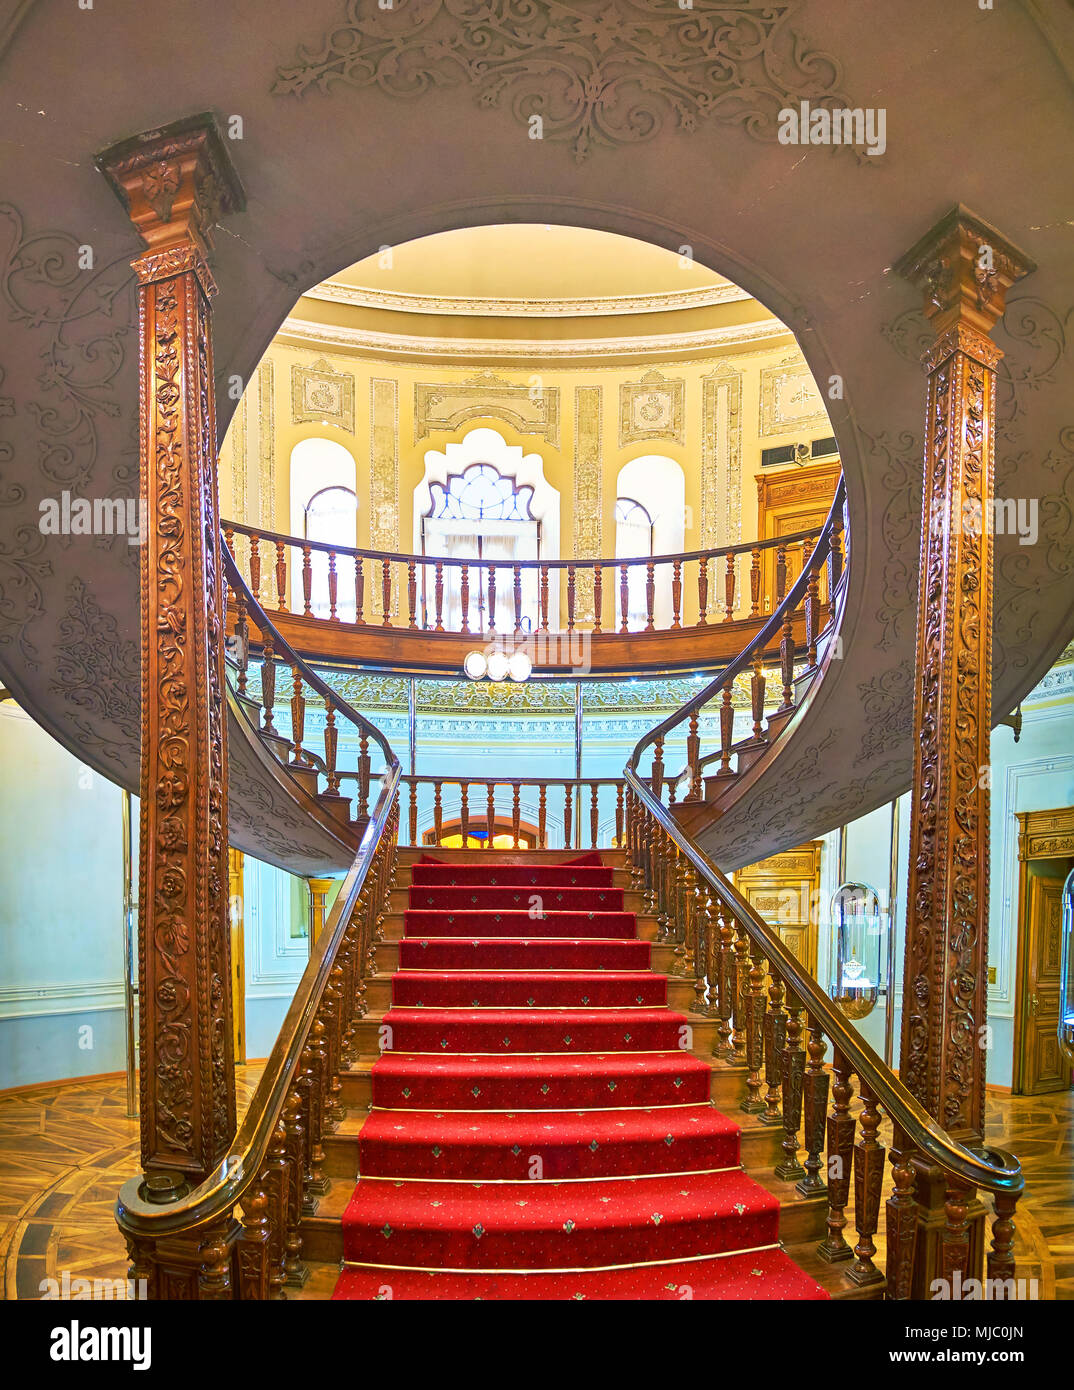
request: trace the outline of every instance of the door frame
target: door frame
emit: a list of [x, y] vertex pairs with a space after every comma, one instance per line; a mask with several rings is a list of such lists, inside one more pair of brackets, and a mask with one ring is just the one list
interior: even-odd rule
[[[1028, 904], [1028, 864], [1033, 861], [1074, 858], [1074, 807], [1061, 807], [1015, 813], [1019, 826], [1018, 843], [1018, 890], [1015, 925], [1016, 933], [1016, 965], [1013, 1004], [1012, 1094], [1025, 1094], [1025, 1019], [1026, 1005], [1025, 988], [1028, 971], [1027, 957], [1029, 932], [1026, 911]], [[1073, 1083], [1068, 1069], [1068, 1088]]]

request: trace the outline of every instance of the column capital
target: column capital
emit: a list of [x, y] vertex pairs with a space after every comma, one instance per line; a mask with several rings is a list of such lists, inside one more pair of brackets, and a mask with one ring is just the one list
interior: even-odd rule
[[222, 216], [245, 209], [245, 195], [213, 113], [202, 113], [118, 142], [96, 155], [95, 164], [109, 181], [150, 253], [158, 254], [191, 246], [204, 257], [211, 248], [211, 231]]
[[894, 271], [924, 291], [924, 311], [939, 337], [957, 324], [988, 334], [1004, 313], [1006, 292], [1016, 282], [1037, 268], [1034, 261], [997, 229], [961, 204], [957, 204], [893, 265]]

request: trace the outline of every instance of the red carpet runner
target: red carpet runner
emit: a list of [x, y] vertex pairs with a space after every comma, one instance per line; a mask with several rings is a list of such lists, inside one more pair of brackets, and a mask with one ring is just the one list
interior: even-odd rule
[[345, 1266], [333, 1295], [337, 1299], [817, 1299], [828, 1295], [778, 1248], [778, 1201], [739, 1168], [739, 1127], [709, 1102], [709, 1064], [680, 1046], [689, 1018], [666, 1008], [667, 980], [650, 970], [650, 948], [598, 854], [560, 865], [524, 863], [415, 863], [387, 1026], [391, 1047], [372, 1067], [373, 1108], [359, 1135], [360, 1178], [343, 1217]]

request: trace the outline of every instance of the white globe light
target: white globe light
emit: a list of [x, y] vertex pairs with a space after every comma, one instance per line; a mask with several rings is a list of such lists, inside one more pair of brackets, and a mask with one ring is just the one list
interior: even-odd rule
[[516, 651], [511, 656], [508, 663], [508, 668], [510, 679], [516, 682], [523, 682], [527, 680], [532, 670], [532, 663], [528, 655], [523, 651]]
[[470, 679], [475, 680], [481, 679], [486, 674], [487, 664], [484, 654], [479, 651], [471, 651], [464, 659], [463, 668], [464, 672]]
[[497, 651], [490, 654], [487, 660], [487, 673], [490, 679], [496, 682], [502, 681], [507, 677], [509, 666], [509, 660], [505, 653]]

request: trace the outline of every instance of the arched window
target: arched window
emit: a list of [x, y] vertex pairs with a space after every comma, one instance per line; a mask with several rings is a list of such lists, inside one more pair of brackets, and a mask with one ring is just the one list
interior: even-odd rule
[[[541, 557], [541, 524], [530, 512], [535, 489], [501, 473], [489, 462], [476, 462], [455, 475], [429, 485], [430, 508], [422, 520], [422, 555], [477, 562], [468, 569], [467, 619], [470, 630], [484, 631], [489, 623], [489, 564], [496, 566], [497, 628], [502, 630], [514, 623], [512, 562]], [[447, 630], [462, 630], [462, 569], [458, 564], [443, 567], [443, 621]], [[521, 570], [521, 617], [523, 630], [534, 630], [537, 625], [538, 574], [533, 570]], [[423, 604], [427, 612], [433, 601], [432, 586], [435, 582], [435, 567], [423, 566]]]
[[[353, 490], [338, 485], [321, 488], [309, 499], [304, 512], [304, 538], [334, 546], [354, 547], [356, 531], [357, 497]], [[329, 558], [325, 551], [313, 550], [310, 557], [312, 574], [311, 605], [314, 615], [324, 618], [330, 615], [331, 608], [328, 584]], [[336, 616], [343, 621], [355, 621], [354, 585], [337, 583]], [[344, 570], [350, 574], [350, 560], [344, 565], [337, 560], [337, 574]]]
[[[347, 448], [335, 441], [313, 436], [296, 444], [290, 457], [290, 534], [330, 545], [351, 548], [357, 545], [357, 523], [356, 466], [354, 458]], [[311, 556], [312, 585], [311, 606], [316, 616], [327, 617], [330, 612], [328, 585], [329, 562], [327, 552], [312, 551]], [[353, 622], [355, 615], [354, 583], [347, 580], [353, 573], [353, 560], [337, 560], [337, 618]], [[290, 578], [292, 608], [299, 612], [304, 610], [301, 566], [292, 566]]]
[[[631, 559], [653, 555], [653, 522], [650, 513], [640, 502], [628, 497], [618, 497], [615, 506], [615, 554], [618, 559]], [[628, 568], [628, 603], [627, 626], [632, 631], [644, 629], [647, 623], [646, 568], [640, 564]]]

